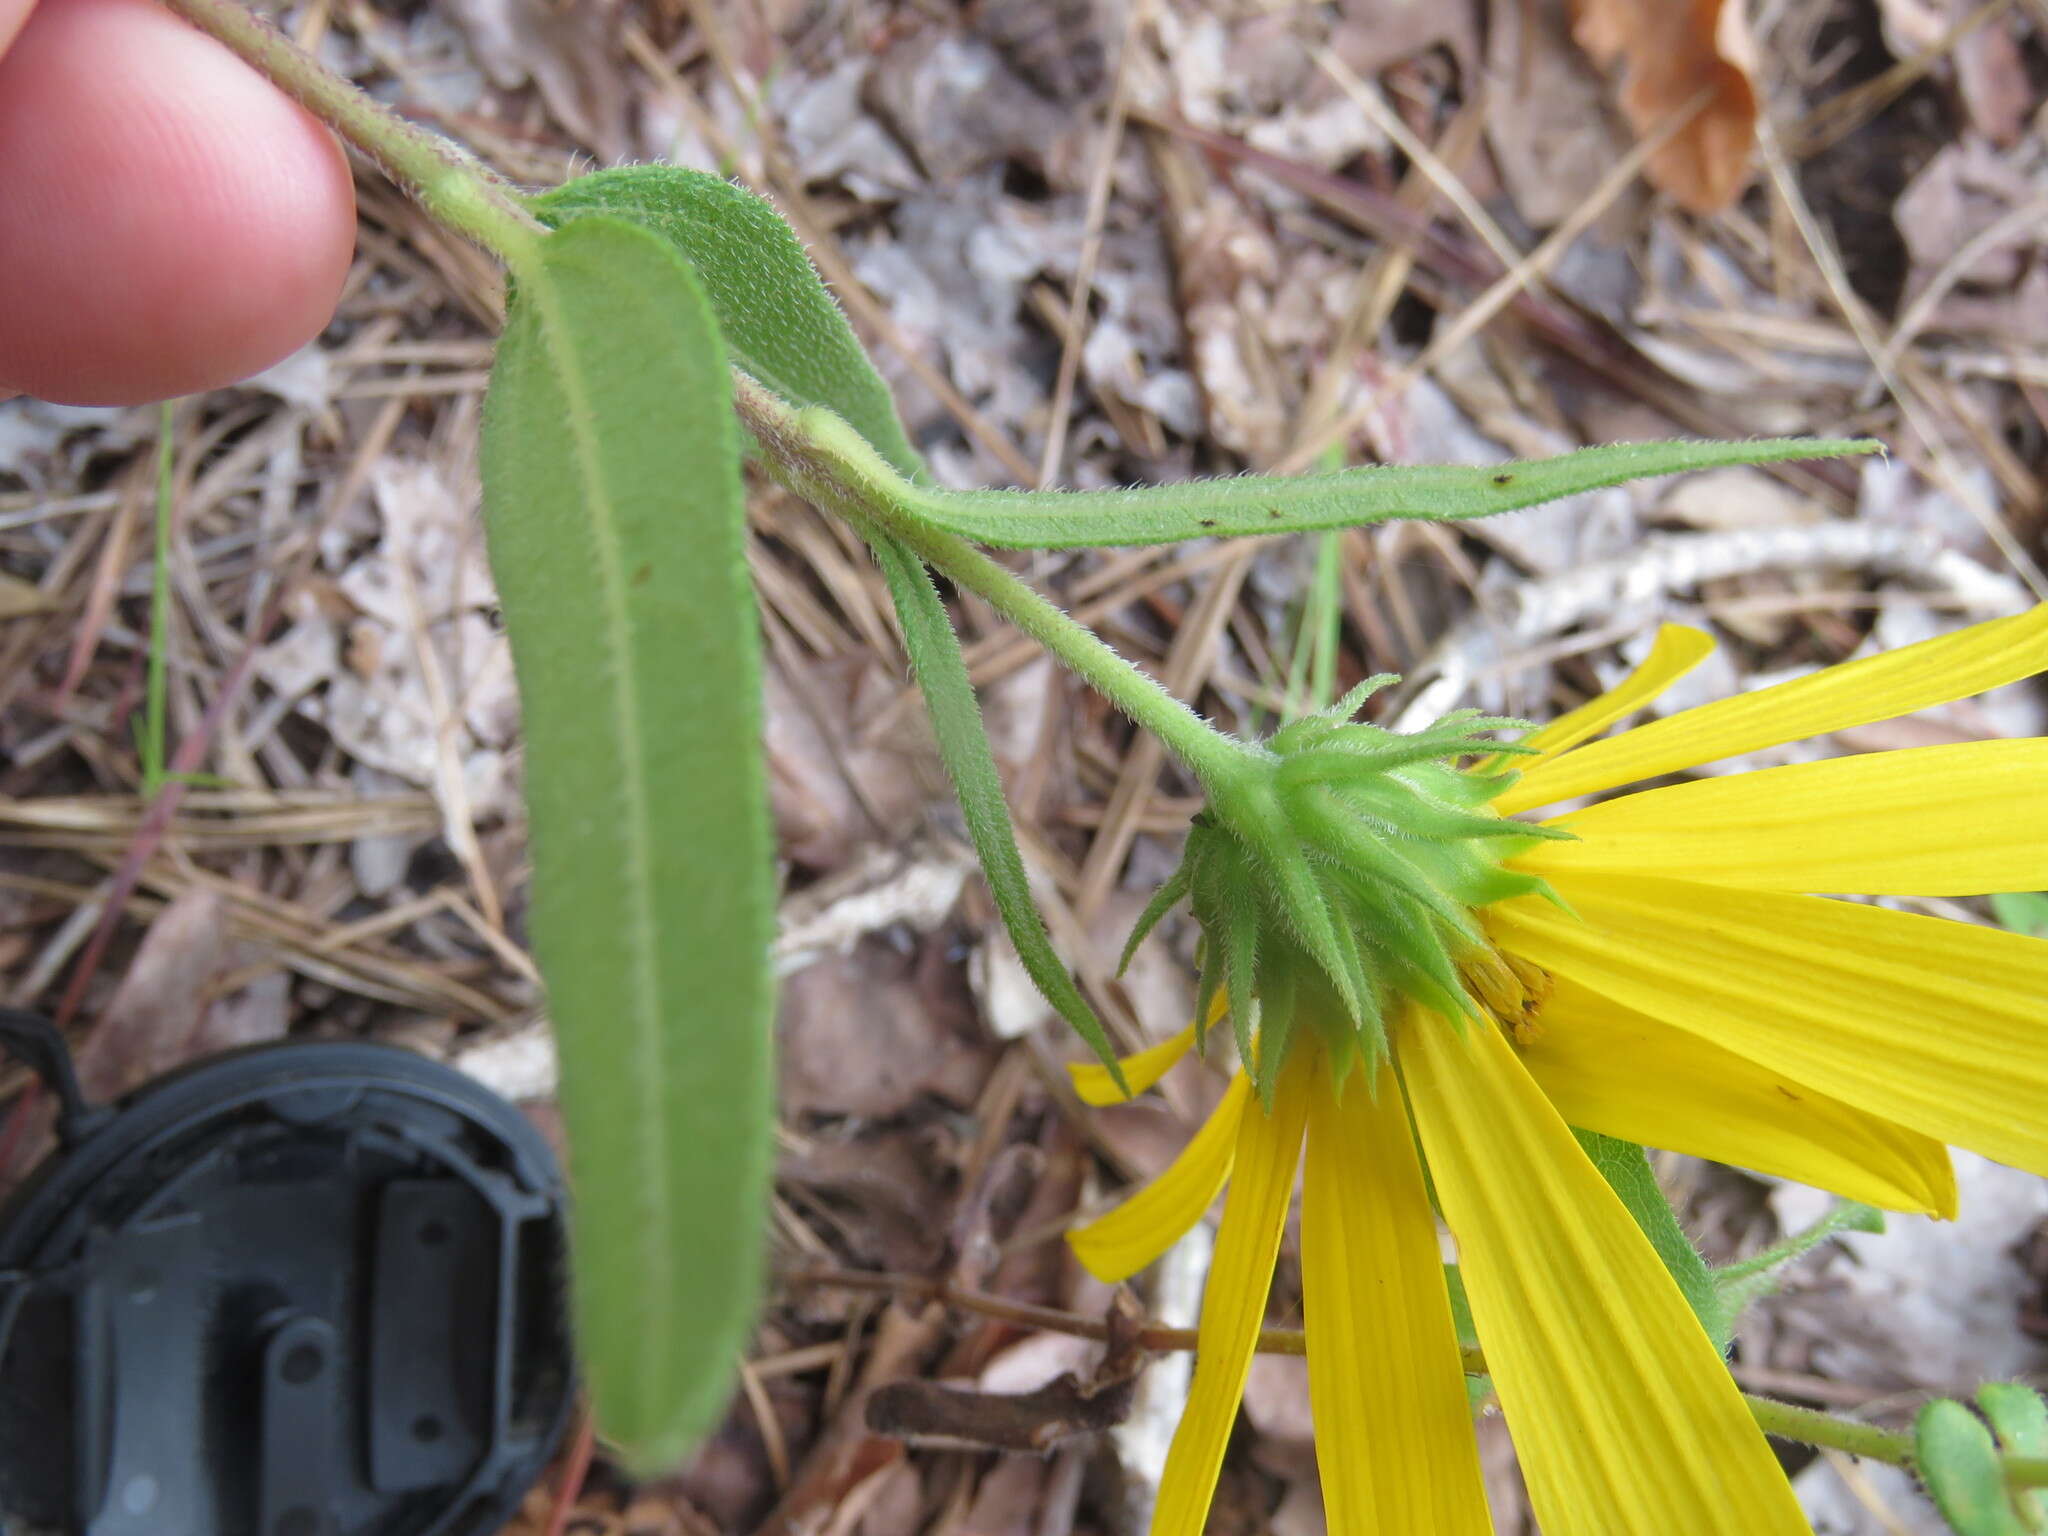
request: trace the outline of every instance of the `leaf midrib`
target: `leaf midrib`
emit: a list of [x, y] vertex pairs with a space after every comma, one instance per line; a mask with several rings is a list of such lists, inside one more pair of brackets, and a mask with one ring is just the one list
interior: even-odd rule
[[[610, 668], [606, 685], [614, 695], [621, 794], [630, 827], [645, 829], [651, 822], [651, 800], [644, 770], [644, 743], [635, 704], [632, 626], [627, 616], [625, 573], [618, 530], [612, 517], [593, 411], [576, 365], [576, 354], [544, 256], [517, 275], [539, 308], [544, 352], [554, 363], [564, 396], [570, 437], [602, 583], [601, 621], [619, 665]], [[660, 1042], [660, 985], [649, 915], [656, 897], [646, 837], [625, 837], [625, 884], [630, 888], [628, 941], [635, 998], [629, 1011], [639, 1106], [640, 1164], [635, 1182], [646, 1241], [639, 1243], [643, 1267], [652, 1273], [648, 1295], [673, 1295], [670, 1183], [661, 1141], [665, 1124], [666, 1076]], [[644, 1395], [658, 1380], [658, 1373], [641, 1372], [635, 1386]], [[659, 1362], [667, 1349], [649, 1349], [642, 1358]]]

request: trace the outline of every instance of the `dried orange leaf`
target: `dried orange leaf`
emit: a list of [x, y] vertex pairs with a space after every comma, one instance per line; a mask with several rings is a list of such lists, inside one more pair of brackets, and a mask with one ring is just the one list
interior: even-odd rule
[[1708, 98], [1686, 125], [1648, 160], [1646, 171], [1649, 181], [1690, 211], [1709, 214], [1729, 205], [1748, 182], [1758, 108], [1754, 79], [1755, 53], [1742, 0], [1573, 0], [1573, 38], [1603, 68], [1621, 63], [1624, 74], [1619, 104], [1637, 136], [1648, 136], [1705, 92]]

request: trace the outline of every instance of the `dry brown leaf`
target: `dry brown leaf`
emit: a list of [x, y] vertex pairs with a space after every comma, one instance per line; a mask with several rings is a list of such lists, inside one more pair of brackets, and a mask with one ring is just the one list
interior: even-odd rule
[[951, 1171], [948, 1150], [920, 1133], [893, 1130], [850, 1141], [815, 1139], [781, 1157], [777, 1175], [786, 1187], [799, 1188], [844, 1218], [837, 1223], [849, 1254], [861, 1265], [901, 1273], [929, 1273], [945, 1260], [949, 1244], [946, 1226], [932, 1217], [947, 1204], [945, 1180]]
[[99, 1021], [76, 1052], [78, 1076], [88, 1095], [104, 1100], [118, 1099], [154, 1076], [219, 1048], [206, 1032], [208, 986], [221, 969], [225, 955], [224, 903], [217, 893], [200, 886], [177, 896], [150, 924], [127, 971], [102, 1012]]
[[1053, 186], [1073, 185], [1081, 166], [1077, 151], [1085, 138], [1080, 117], [1044, 97], [1013, 72], [1003, 55], [986, 43], [933, 28], [903, 40], [879, 56], [864, 93], [871, 109], [891, 126], [934, 182], [948, 187], [980, 167], [1012, 160], [1031, 165]]
[[970, 26], [1000, 51], [1018, 75], [1054, 101], [1083, 102], [1098, 95], [1107, 82], [1111, 47], [1100, 0], [986, 0], [971, 13]]
[[1958, 95], [1974, 127], [2004, 149], [2019, 143], [2037, 102], [2021, 43], [2008, 22], [1996, 22], [1976, 28], [1956, 44], [1954, 59]]
[[[272, 982], [236, 995], [233, 1006], [224, 1007], [212, 987], [243, 946], [228, 946], [223, 898], [201, 886], [178, 895], [151, 921], [122, 979], [75, 1051], [76, 1071], [87, 1098], [104, 1103], [119, 1099], [164, 1073], [233, 1046], [277, 1038], [285, 1028], [285, 1010]], [[53, 1106], [46, 1099], [33, 1114], [16, 1166], [32, 1168], [49, 1148]]]
[[971, 1006], [957, 975], [945, 963], [943, 945], [929, 941], [901, 951], [884, 937], [871, 937], [846, 952], [825, 955], [787, 978], [779, 1004], [780, 1099], [785, 1115], [816, 1114], [885, 1118], [904, 1113], [926, 1093], [960, 1104], [971, 1103], [988, 1071], [988, 1051], [976, 1037]]
[[952, 1528], [977, 1536], [1032, 1536], [1041, 1529], [1038, 1515], [1053, 1462], [1026, 1456], [998, 1457], [977, 1486], [972, 1503], [964, 1520]]
[[1649, 181], [1692, 212], [1711, 213], [1730, 205], [1749, 179], [1758, 108], [1754, 77], [1755, 53], [1742, 0], [1573, 0], [1573, 38], [1605, 68], [1620, 62], [1625, 71], [1619, 104], [1639, 138], [1655, 132], [1671, 114], [1688, 108], [1703, 91], [1712, 93], [1691, 121], [1651, 157], [1645, 170]]

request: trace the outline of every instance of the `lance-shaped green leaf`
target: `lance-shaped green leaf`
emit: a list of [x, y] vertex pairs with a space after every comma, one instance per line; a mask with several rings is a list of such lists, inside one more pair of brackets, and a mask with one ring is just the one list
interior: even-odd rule
[[555, 1027], [574, 1183], [573, 1248], [580, 1349], [601, 1427], [641, 1469], [671, 1464], [720, 1413], [759, 1294], [772, 1132], [772, 840], [761, 751], [757, 612], [744, 558], [742, 488], [725, 353], [697, 278], [669, 245], [625, 222], [592, 217], [544, 237], [514, 262], [515, 288], [486, 403], [482, 454], [489, 555], [500, 589], [522, 700], [534, 880], [530, 925]]
[[917, 554], [884, 533], [873, 544], [897, 610], [907, 650], [934, 729], [935, 737], [992, 895], [1021, 960], [1040, 992], [1106, 1064], [1120, 1089], [1124, 1087], [1121, 1069], [1104, 1029], [1052, 947], [1042, 917], [1032, 897], [994, 758], [958, 639], [938, 593]]
[[1487, 466], [1370, 467], [1295, 477], [1242, 477], [1100, 492], [946, 491], [924, 484], [923, 463], [906, 438], [887, 390], [788, 225], [767, 201], [714, 175], [651, 164], [598, 171], [534, 199], [536, 213], [553, 223], [601, 212], [641, 224], [674, 245], [698, 269], [735, 361], [790, 404], [825, 406], [844, 420], [860, 443], [905, 483], [884, 491], [899, 512], [987, 545], [1014, 548], [1060, 548], [1164, 543], [1200, 537], [1328, 530], [1402, 518], [1457, 520], [1491, 515], [1626, 481], [1711, 467], [1759, 464], [1881, 451], [1873, 442], [1823, 439], [1640, 443], [1592, 448], [1548, 460]]
[[896, 504], [903, 514], [976, 542], [1004, 548], [1058, 548], [1160, 544], [1200, 537], [1298, 533], [1356, 526], [1394, 519], [1465, 520], [1525, 508], [1572, 494], [1640, 479], [1727, 465], [1750, 465], [1878, 452], [1882, 445], [1862, 440], [1782, 439], [1741, 442], [1679, 441], [1621, 444], [1586, 449], [1551, 459], [1486, 466], [1374, 466], [1296, 477], [1242, 476], [1118, 490], [1057, 492], [957, 491], [891, 481], [889, 467], [863, 449], [857, 435], [822, 433], [820, 440], [850, 476]]
[[1574, 1127], [1573, 1134], [1603, 1178], [1623, 1202], [1717, 1347], [1726, 1352], [1732, 1334], [1734, 1319], [1717, 1292], [1713, 1272], [1680, 1225], [1651, 1168], [1641, 1146]]
[[536, 214], [556, 225], [596, 212], [643, 226], [674, 246], [697, 270], [734, 362], [793, 405], [824, 405], [840, 416], [900, 475], [921, 477], [923, 463], [909, 443], [885, 386], [788, 224], [766, 200], [719, 177], [674, 166], [646, 165], [603, 170], [575, 179], [533, 200]]

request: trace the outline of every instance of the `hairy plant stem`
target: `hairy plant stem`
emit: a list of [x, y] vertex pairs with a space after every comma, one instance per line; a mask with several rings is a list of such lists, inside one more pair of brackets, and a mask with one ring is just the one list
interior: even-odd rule
[[166, 7], [232, 51], [377, 164], [438, 221], [512, 263], [544, 229], [522, 203], [514, 189], [453, 142], [410, 123], [326, 67], [237, 0], [161, 0]]
[[1900, 1465], [1910, 1465], [1913, 1451], [1912, 1436], [1768, 1398], [1745, 1394], [1745, 1400], [1759, 1426], [1767, 1433], [1782, 1438]]
[[994, 560], [957, 536], [906, 518], [887, 530], [953, 583], [976, 594], [1163, 743], [1200, 779], [1214, 801], [1231, 801], [1262, 753], [1207, 723], [1180, 700], [1035, 589]]
[[822, 408], [795, 408], [743, 372], [735, 368], [735, 409], [767, 451], [768, 468], [791, 490], [848, 521], [872, 544], [878, 534], [894, 538], [957, 586], [976, 594], [1161, 741], [1200, 779], [1213, 798], [1240, 799], [1257, 780], [1265, 753], [1210, 726], [1157, 682], [1025, 582], [966, 541], [904, 510], [896, 491], [902, 479], [842, 418]]

